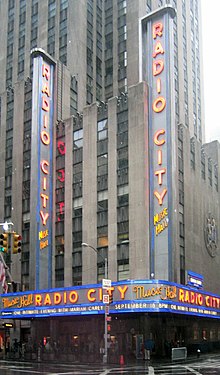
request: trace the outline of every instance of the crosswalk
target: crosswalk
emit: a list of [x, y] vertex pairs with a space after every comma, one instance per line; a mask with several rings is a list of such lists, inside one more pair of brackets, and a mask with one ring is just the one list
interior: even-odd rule
[[56, 364], [18, 362], [0, 361], [0, 374], [15, 375], [22, 375], [31, 374], [36, 375], [40, 374], [51, 375], [122, 375], [195, 375], [220, 375], [220, 355], [217, 357], [207, 357], [200, 360], [189, 361], [189, 360], [183, 363], [170, 363], [164, 364], [144, 362], [133, 364], [128, 364], [123, 366], [117, 365], [102, 366], [101, 364], [94, 365], [88, 364]]
[[216, 375], [220, 375], [220, 357], [214, 359], [208, 359], [198, 361], [198, 360], [185, 363], [180, 363], [178, 364], [172, 363], [164, 365], [159, 365], [150, 364], [129, 366], [122, 368], [114, 368], [108, 370], [105, 374], [114, 375], [120, 374], [121, 375], [129, 374], [142, 375], [201, 375], [205, 375], [209, 374]]
[[157, 366], [153, 367], [153, 370], [149, 365], [148, 371], [148, 375], [174, 375], [172, 374], [179, 375], [200, 375], [213, 374], [220, 375], [220, 358], [218, 357], [216, 358], [208, 358], [205, 360], [198, 361], [198, 360], [190, 363], [176, 364], [172, 364], [164, 366]]

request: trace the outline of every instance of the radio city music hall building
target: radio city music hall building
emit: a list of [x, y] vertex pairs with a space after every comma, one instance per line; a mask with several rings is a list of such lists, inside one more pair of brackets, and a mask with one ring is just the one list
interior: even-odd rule
[[[88, 65], [86, 86], [83, 72], [85, 61], [81, 59], [80, 74], [74, 76], [68, 63], [39, 47], [33, 48], [31, 54], [32, 78], [18, 80], [1, 94], [1, 160], [0, 171], [2, 192], [0, 211], [2, 221], [13, 221], [16, 233], [22, 233], [22, 251], [20, 255], [8, 253], [4, 255], [17, 286], [17, 291], [1, 295], [1, 322], [13, 322], [13, 328], [6, 332], [8, 338], [35, 343], [48, 337], [59, 342], [73, 354], [77, 347], [82, 354], [85, 343], [95, 343], [96, 354], [103, 339], [105, 306], [101, 281], [105, 276], [104, 259], [107, 258], [107, 276], [112, 282], [109, 291], [113, 296], [113, 302], [109, 307], [109, 339], [117, 337], [121, 354], [138, 356], [143, 337], [154, 339], [156, 353], [164, 353], [165, 342], [178, 342], [192, 350], [200, 344], [207, 350], [219, 346], [220, 332], [219, 320], [220, 298], [218, 277], [219, 261], [219, 141], [203, 144], [202, 94], [193, 101], [194, 83], [199, 94], [203, 82], [186, 80], [186, 57], [176, 39], [177, 26], [180, 22], [180, 5], [175, 4], [152, 8], [148, 15], [142, 6], [132, 7], [130, 1], [117, 3], [117, 11], [110, 0], [105, 5], [106, 16], [116, 19], [121, 15], [127, 29], [123, 53], [125, 77], [115, 83], [114, 60], [111, 71], [109, 59], [105, 59], [105, 83], [102, 96], [95, 101], [88, 84]], [[61, 1], [60, 20], [73, 17], [71, 5]], [[9, 1], [8, 8], [3, 7], [3, 14], [8, 13], [9, 22], [14, 11], [14, 20], [18, 11]], [[194, 1], [193, 6], [195, 14], [195, 39], [199, 17], [198, 2]], [[181, 14], [184, 34], [184, 13], [189, 5], [182, 1]], [[34, 8], [32, 3], [33, 14], [41, 20], [40, 5]], [[107, 47], [109, 33], [105, 29], [106, 56], [111, 53]], [[48, 1], [48, 24], [50, 11], [56, 2]], [[92, 4], [98, 15], [101, 2]], [[26, 3], [20, 1], [20, 13]], [[119, 52], [117, 60], [119, 65], [121, 56]], [[77, 54], [83, 53], [80, 45]], [[199, 52], [194, 58], [198, 61]]]

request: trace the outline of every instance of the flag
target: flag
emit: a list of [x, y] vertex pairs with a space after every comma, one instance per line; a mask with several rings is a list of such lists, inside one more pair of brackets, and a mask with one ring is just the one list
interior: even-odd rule
[[6, 282], [6, 276], [5, 267], [2, 261], [0, 261], [0, 284], [2, 285], [2, 289], [3, 293], [7, 293], [8, 289], [8, 286]]

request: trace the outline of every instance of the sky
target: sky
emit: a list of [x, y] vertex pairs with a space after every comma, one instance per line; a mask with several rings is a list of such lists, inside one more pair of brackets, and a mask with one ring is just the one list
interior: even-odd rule
[[218, 115], [220, 104], [220, 70], [218, 66], [219, 57], [220, 53], [219, 48], [219, 34], [220, 12], [220, 0], [201, 0], [202, 20], [203, 55], [203, 64], [204, 86], [205, 115], [205, 141], [208, 142], [218, 139], [220, 143], [220, 116]]

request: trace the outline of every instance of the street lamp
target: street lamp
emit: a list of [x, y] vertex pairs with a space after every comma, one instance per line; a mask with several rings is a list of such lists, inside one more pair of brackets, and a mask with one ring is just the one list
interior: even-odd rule
[[11, 222], [7, 222], [7, 221], [3, 223], [0, 223], [0, 226], [3, 226], [3, 228], [5, 231], [10, 233], [11, 231], [11, 226], [15, 225]]
[[108, 277], [108, 264], [107, 257], [104, 258], [98, 251], [96, 248], [91, 245], [90, 245], [86, 243], [82, 243], [81, 245], [85, 247], [87, 247], [93, 249], [98, 255], [99, 256], [101, 257], [104, 262], [105, 267], [105, 271], [104, 276], [105, 274], [105, 279], [109, 278]]
[[[108, 356], [107, 341], [107, 315], [106, 306], [105, 309], [105, 316], [104, 335], [104, 348], [103, 363], [106, 364], [108, 360]], [[105, 279], [109, 278], [108, 277], [108, 261], [106, 256], [105, 258], [100, 254], [99, 254], [97, 249], [91, 245], [88, 244], [83, 242], [81, 245], [84, 247], [86, 247], [90, 248], [94, 251], [104, 260], [105, 268]]]

